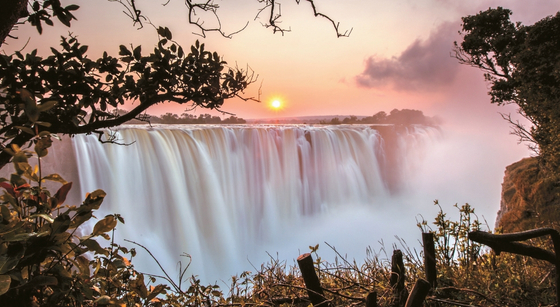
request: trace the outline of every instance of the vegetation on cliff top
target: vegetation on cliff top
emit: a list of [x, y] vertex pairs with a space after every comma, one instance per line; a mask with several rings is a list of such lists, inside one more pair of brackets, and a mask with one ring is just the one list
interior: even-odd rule
[[524, 25], [510, 21], [511, 10], [499, 7], [494, 9], [491, 8], [478, 14], [464, 17], [462, 27], [463, 41], [455, 44], [456, 57], [461, 63], [476, 67], [483, 71], [485, 78], [491, 85], [489, 93], [492, 102], [500, 105], [513, 103], [519, 107], [518, 111], [532, 126], [526, 127], [521, 123], [512, 119], [510, 115], [503, 115], [513, 126], [513, 133], [533, 149], [544, 167], [544, 171], [556, 181], [560, 181], [560, 33], [560, 12], [553, 16], [546, 17], [532, 25]]

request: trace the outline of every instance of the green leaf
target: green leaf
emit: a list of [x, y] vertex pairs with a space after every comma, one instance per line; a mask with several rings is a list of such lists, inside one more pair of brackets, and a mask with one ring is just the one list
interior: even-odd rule
[[9, 290], [11, 282], [11, 279], [9, 275], [0, 275], [0, 296], [4, 294]]

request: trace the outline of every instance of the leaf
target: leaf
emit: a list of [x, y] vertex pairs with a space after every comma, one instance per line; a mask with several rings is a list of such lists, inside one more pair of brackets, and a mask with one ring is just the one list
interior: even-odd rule
[[31, 135], [35, 135], [35, 132], [30, 128], [22, 126], [15, 126], [15, 128], [16, 128]]
[[6, 206], [4, 205], [0, 205], [0, 223], [9, 223], [9, 222], [12, 218], [10, 209]]
[[9, 275], [0, 275], [0, 296], [4, 294], [9, 290], [11, 282], [11, 279]]
[[80, 6], [75, 4], [72, 4], [67, 6], [64, 8], [68, 11], [73, 11], [78, 10]]
[[150, 301], [154, 298], [161, 293], [165, 291], [166, 287], [165, 285], [161, 284], [156, 286], [155, 286], [150, 292], [146, 299], [146, 301]]
[[15, 196], [14, 189], [12, 185], [10, 183], [6, 182], [0, 182], [0, 187], [4, 188], [10, 195]]
[[47, 180], [63, 183], [61, 184], [65, 185], [67, 184], [67, 181], [62, 178], [59, 174], [51, 174], [44, 177], [43, 177], [42, 181]]
[[51, 134], [49, 131], [41, 131], [38, 136], [40, 138], [48, 137], [52, 135]]
[[109, 251], [101, 247], [99, 243], [96, 240], [92, 239], [88, 239], [84, 240], [79, 244], [84, 246], [90, 251], [92, 251], [96, 253], [97, 254], [102, 254], [107, 256], [109, 255]]
[[70, 226], [71, 222], [72, 222], [70, 217], [66, 214], [61, 214], [55, 218], [53, 223], [52, 226], [52, 231], [53, 229], [52, 235], [53, 235], [65, 232]]
[[46, 214], [32, 214], [34, 215], [30, 215], [28, 218], [32, 219], [37, 218], [42, 218], [50, 223], [53, 223], [55, 220], [50, 216]]
[[30, 238], [37, 237], [42, 237], [49, 234], [49, 232], [48, 231], [45, 231], [41, 232], [33, 232], [27, 233], [13, 234], [9, 234], [5, 236], [4, 235], [4, 240], [8, 242], [24, 241]]
[[27, 287], [46, 286], [56, 285], [58, 284], [58, 280], [56, 277], [52, 276], [39, 275], [39, 276], [34, 277], [30, 282], [25, 285]]
[[3, 274], [8, 272], [16, 267], [19, 262], [19, 260], [23, 257], [23, 253], [20, 254], [22, 255], [16, 255], [16, 257], [12, 256], [13, 257], [4, 256], [0, 256], [0, 274]]
[[44, 112], [49, 110], [58, 104], [58, 101], [54, 100], [50, 100], [50, 101], [45, 102], [37, 106], [37, 108], [39, 112]]
[[90, 276], [90, 269], [89, 260], [85, 257], [82, 255], [76, 258], [77, 266], [79, 269], [81, 274], [88, 277]]
[[99, 235], [107, 232], [110, 231], [116, 227], [117, 223], [117, 221], [113, 215], [107, 215], [105, 218], [96, 223], [93, 230], [92, 235]]
[[70, 226], [70, 228], [76, 228], [83, 224], [85, 222], [89, 220], [93, 215], [94, 214], [90, 211], [86, 212], [81, 212], [75, 215]]
[[119, 46], [120, 52], [119, 50], [119, 55], [124, 56], [132, 56], [132, 53], [125, 47], [127, 46], [121, 45]]
[[39, 179], [37, 175], [33, 172], [33, 168], [26, 162], [21, 162], [17, 163], [14, 163], [16, 170], [18, 170], [18, 174], [21, 170], [21, 175], [22, 175], [26, 178], [35, 182], [39, 182]]
[[96, 299], [94, 303], [97, 303], [97, 305], [108, 305], [110, 303], [111, 299], [109, 296], [105, 295], [101, 296], [97, 299]]
[[134, 52], [133, 50], [134, 57], [136, 60], [140, 60], [141, 56], [141, 46], [137, 46], [134, 50]]
[[135, 292], [142, 298], [147, 298], [148, 294], [148, 291], [146, 287], [144, 282], [144, 278], [143, 274], [139, 273], [137, 278], [134, 280], [130, 282], [130, 286], [131, 290]]
[[171, 40], [172, 39], [172, 35], [169, 29], [169, 28], [160, 26], [157, 31], [159, 35], [169, 40]]
[[83, 204], [78, 210], [78, 213], [88, 212], [87, 211], [99, 209], [99, 207], [103, 201], [103, 200], [106, 195], [106, 194], [103, 190], [99, 189], [89, 194], [87, 194], [86, 199]]
[[72, 182], [68, 182], [70, 183], [66, 183], [55, 193], [54, 198], [55, 198], [57, 202], [56, 206], [62, 205], [64, 202], [66, 198], [68, 193], [72, 186]]

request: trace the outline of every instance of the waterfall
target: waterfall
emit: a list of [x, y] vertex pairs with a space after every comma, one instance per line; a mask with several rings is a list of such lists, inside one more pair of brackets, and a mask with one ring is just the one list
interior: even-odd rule
[[[202, 126], [187, 125], [183, 126], [123, 126], [111, 132], [122, 145], [100, 143], [96, 135], [76, 135], [72, 141], [75, 154], [81, 196], [96, 189], [104, 189], [107, 193], [101, 213], [120, 213], [127, 223], [117, 228], [117, 238], [130, 239], [148, 247], [169, 272], [176, 272], [175, 265], [181, 254], [188, 253], [192, 258], [191, 272], [204, 278], [225, 279], [247, 267], [248, 259], [261, 261], [266, 252], [274, 253], [293, 241], [295, 232], [314, 232], [305, 228], [306, 223], [319, 223], [324, 216], [357, 210], [379, 211], [390, 204], [390, 200], [407, 188], [405, 178], [413, 175], [414, 165], [425, 152], [425, 145], [438, 137], [440, 131], [430, 127], [412, 126], [408, 127], [347, 125], [334, 126], [280, 125], [266, 126], [236, 125]], [[148, 257], [138, 259], [145, 271], [156, 274], [160, 273]], [[320, 242], [308, 242], [306, 246]]]

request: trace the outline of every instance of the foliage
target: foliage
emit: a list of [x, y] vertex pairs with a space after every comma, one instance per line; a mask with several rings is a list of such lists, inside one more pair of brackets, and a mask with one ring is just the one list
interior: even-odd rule
[[437, 125], [437, 120], [424, 115], [422, 111], [409, 109], [397, 110], [399, 109], [393, 109], [388, 115], [385, 111], [381, 111], [371, 116], [360, 118], [356, 116], [345, 117], [342, 121], [337, 117], [332, 118], [330, 121], [322, 120], [318, 123], [323, 124], [339, 125], [337, 124], [383, 124], [406, 125], [415, 124], [433, 126]]
[[[455, 205], [459, 212], [459, 221], [450, 221], [441, 207], [432, 225], [435, 230], [431, 230], [427, 222], [423, 221], [418, 225], [423, 232], [431, 231], [435, 234], [438, 277], [438, 287], [428, 295], [426, 306], [545, 306], [555, 303], [555, 287], [552, 267], [547, 263], [505, 253], [498, 255], [467, 239], [468, 231], [480, 230], [482, 226], [470, 205], [466, 204], [462, 206]], [[316, 256], [315, 265], [324, 291], [332, 306], [364, 306], [367, 294], [376, 292], [378, 306], [394, 306], [395, 294], [390, 282], [391, 268], [384, 246], [376, 253], [369, 247], [366, 259], [362, 261], [349, 260], [328, 244], [339, 256], [331, 263], [318, 257], [318, 246], [310, 246], [311, 252]], [[307, 293], [297, 268], [271, 257], [271, 262], [262, 265], [252, 276], [247, 271], [239, 277], [234, 277], [231, 286], [230, 294], [244, 294], [243, 302], [247, 303], [275, 306], [308, 306]], [[406, 272], [406, 287], [410, 290], [417, 278], [425, 278], [421, 254], [409, 248], [405, 242], [401, 241], [405, 260]], [[241, 303], [241, 297], [236, 297], [235, 302]], [[537, 240], [535, 244], [547, 245]]]
[[547, 169], [556, 179], [560, 178], [558, 172], [560, 165], [560, 104], [558, 100], [560, 96], [560, 13], [545, 18], [532, 25], [526, 26], [509, 20], [512, 11], [498, 7], [471, 16], [463, 17], [462, 33], [464, 38], [460, 44], [456, 43], [456, 56], [461, 63], [476, 67], [484, 71], [486, 80], [491, 83], [490, 94], [492, 103], [501, 104], [516, 103], [519, 107], [519, 113], [531, 123], [532, 127], [527, 128], [507, 115], [502, 116], [514, 126], [514, 133], [523, 141], [529, 142], [529, 146], [541, 157]]
[[[0, 139], [4, 148], [14, 144], [22, 146], [34, 136], [28, 130], [38, 123], [40, 131], [46, 129], [53, 133], [72, 134], [98, 132], [101, 137], [100, 129], [119, 125], [138, 116], [149, 107], [159, 103], [170, 102], [189, 104], [191, 108], [199, 107], [219, 110], [225, 99], [238, 96], [255, 79], [251, 73], [237, 68], [228, 68], [226, 63], [217, 53], [205, 50], [205, 46], [197, 41], [188, 52], [172, 40], [172, 33], [166, 28], [159, 28], [160, 41], [151, 53], [145, 54], [140, 46], [129, 48], [121, 44], [118, 58], [111, 57], [105, 52], [101, 58], [93, 61], [86, 56], [88, 47], [80, 44], [75, 37], [62, 37], [61, 43], [62, 51], [51, 47], [52, 55], [45, 58], [38, 55], [36, 50], [25, 56], [18, 52], [12, 55], [0, 55], [0, 88], [4, 92], [0, 96]], [[133, 109], [123, 115], [111, 112], [128, 101], [138, 101]], [[10, 156], [2, 152], [0, 162], [5, 164]], [[44, 112], [37, 111], [49, 108]]]
[[167, 113], [158, 117], [151, 117], [150, 120], [151, 123], [169, 124], [243, 124], [247, 122], [244, 119], [231, 115], [228, 118], [222, 119], [218, 116], [213, 116], [209, 114], [200, 114], [197, 118], [195, 115], [187, 113], [183, 113], [180, 117], [176, 114], [171, 113]]

